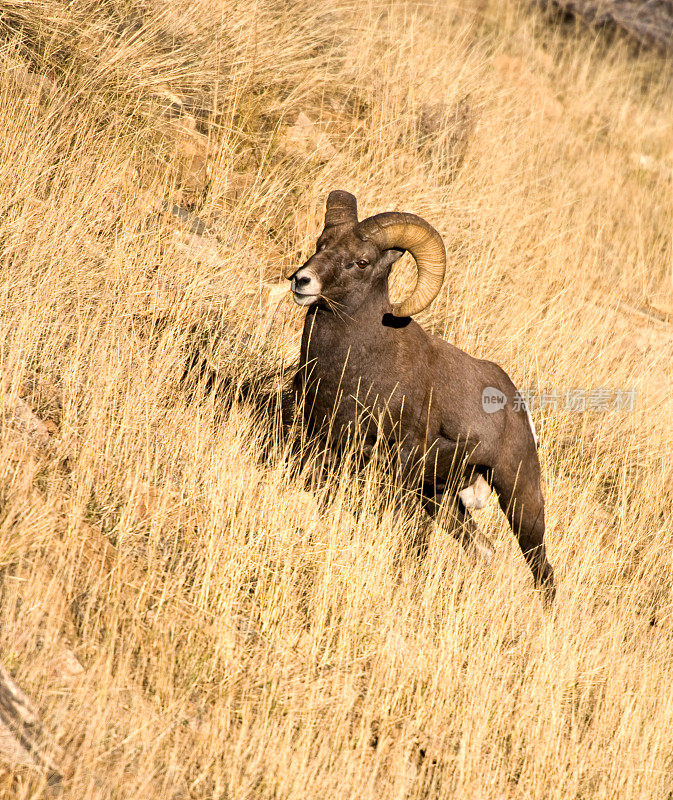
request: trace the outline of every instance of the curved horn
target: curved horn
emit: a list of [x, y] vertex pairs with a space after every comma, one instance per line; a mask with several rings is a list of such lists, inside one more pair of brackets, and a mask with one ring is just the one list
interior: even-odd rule
[[357, 202], [355, 197], [346, 191], [336, 190], [329, 193], [326, 203], [325, 221], [324, 225], [325, 229], [335, 226], [345, 224], [357, 225]]
[[440, 291], [444, 278], [446, 263], [446, 255], [444, 245], [440, 235], [431, 225], [421, 218], [413, 214], [398, 212], [385, 212], [366, 219], [356, 226], [354, 232], [359, 238], [370, 241], [380, 249], [401, 249], [408, 250], [416, 261], [418, 273], [417, 283], [410, 296], [393, 307], [393, 315], [398, 316], [410, 316], [427, 307]]

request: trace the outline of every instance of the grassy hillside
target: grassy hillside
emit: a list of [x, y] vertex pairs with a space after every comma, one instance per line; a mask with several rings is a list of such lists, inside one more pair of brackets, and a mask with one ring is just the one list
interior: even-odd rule
[[[562, 30], [515, 0], [444, 2], [220, 2], [4, 0], [0, 5], [0, 371], [3, 425], [0, 430], [0, 659], [30, 695], [62, 749], [65, 798], [463, 798], [485, 800], [670, 798], [673, 771], [673, 82], [670, 64], [582, 31]], [[312, 253], [329, 189], [353, 191], [364, 215], [398, 209], [423, 215], [443, 233], [450, 259], [445, 289], [419, 320], [471, 353], [498, 361], [521, 388], [543, 391], [636, 389], [633, 411], [534, 408], [547, 501], [548, 551], [560, 583], [556, 610], [546, 615], [495, 499], [477, 516], [499, 551], [486, 573], [465, 557], [447, 529], [437, 525], [425, 563], [400, 556], [414, 519], [396, 523], [371, 474], [357, 486], [335, 475], [336, 501], [325, 510], [304, 490], [280, 441], [262, 458], [277, 430], [257, 423], [247, 403], [228, 404], [211, 388], [234, 386], [284, 366], [290, 375], [304, 313], [285, 297], [273, 314], [274, 290], [285, 268]], [[0, 778], [2, 797], [49, 797], [41, 775], [9, 767]], [[395, 280], [402, 293], [414, 274], [406, 256]]]

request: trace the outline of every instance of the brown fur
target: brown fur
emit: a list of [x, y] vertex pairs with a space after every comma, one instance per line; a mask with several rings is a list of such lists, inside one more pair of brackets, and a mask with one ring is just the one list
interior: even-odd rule
[[[501, 367], [489, 361], [476, 359], [438, 337], [427, 333], [411, 318], [394, 318], [388, 295], [388, 278], [391, 266], [402, 253], [391, 250], [379, 252], [371, 242], [360, 241], [349, 224], [326, 229], [318, 240], [318, 251], [304, 264], [321, 282], [320, 298], [306, 310], [300, 362], [294, 385], [308, 431], [335, 451], [343, 442], [345, 433], [356, 429], [363, 438], [363, 452], [368, 453], [379, 436], [399, 448], [404, 481], [420, 481], [422, 502], [429, 514], [435, 515], [445, 490], [452, 496], [480, 472], [494, 487], [538, 587], [543, 587], [549, 600], [555, 596], [553, 570], [546, 557], [544, 542], [544, 503], [540, 485], [540, 467], [535, 441], [525, 411], [515, 409], [515, 386]], [[508, 399], [503, 409], [489, 415], [482, 409], [482, 389], [494, 386]], [[478, 530], [456, 496], [454, 508], [468, 541]], [[293, 289], [301, 293], [301, 276], [293, 279]]]

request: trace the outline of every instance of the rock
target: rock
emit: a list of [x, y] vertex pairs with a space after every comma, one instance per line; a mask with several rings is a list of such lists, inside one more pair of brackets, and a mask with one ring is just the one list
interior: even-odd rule
[[658, 299], [654, 298], [649, 301], [649, 307], [657, 313], [663, 316], [667, 321], [673, 318], [673, 302], [668, 302], [664, 299]]
[[[620, 302], [619, 306], [621, 310], [645, 320], [652, 320], [660, 322], [668, 322], [671, 315], [673, 315], [673, 304], [664, 300], [652, 299], [645, 305], [639, 306], [635, 306], [625, 302]], [[662, 341], [670, 342], [671, 338], [670, 331], [665, 330], [661, 332], [665, 334], [661, 337]]]
[[51, 739], [44, 727], [31, 701], [15, 682], [4, 667], [0, 664], [0, 759], [12, 769], [23, 767], [43, 773], [51, 789], [59, 789], [63, 775], [59, 764], [63, 757], [62, 750]]
[[[90, 569], [100, 570], [101, 566], [106, 573], [111, 572], [117, 560], [117, 550], [109, 541], [99, 526], [91, 524], [82, 520], [77, 523], [77, 541], [80, 556]], [[67, 540], [59, 540], [61, 547], [68, 548], [72, 547], [73, 540], [70, 536]]]
[[198, 263], [203, 262], [213, 264], [217, 264], [219, 258], [218, 243], [213, 237], [201, 235], [195, 233], [191, 234], [186, 237], [177, 231], [174, 235], [177, 250], [184, 254], [190, 259]]
[[651, 173], [666, 180], [673, 180], [673, 169], [664, 162], [649, 155], [637, 152], [632, 152], [631, 157], [632, 161], [641, 169], [646, 172]]
[[327, 161], [336, 155], [337, 151], [324, 131], [303, 112], [301, 112], [293, 126], [287, 129], [283, 138], [282, 145], [286, 152], [313, 156], [323, 161]]
[[[48, 541], [48, 551], [45, 555], [35, 554], [13, 569], [13, 574], [5, 576], [3, 591], [7, 608], [15, 609], [16, 620], [29, 639], [29, 632], [35, 631], [38, 648], [49, 650], [50, 659], [60, 648], [61, 636], [71, 641], [75, 641], [76, 633], [70, 599], [62, 573], [63, 555], [68, 555], [62, 540], [56, 535]], [[39, 498], [34, 494], [30, 501], [33, 506], [41, 504]], [[54, 518], [44, 520], [56, 528], [58, 521]]]
[[168, 101], [170, 110], [180, 112], [184, 109], [185, 105], [184, 99], [174, 93], [169, 85], [165, 84], [158, 87], [156, 91], [157, 95], [158, 96]]
[[47, 667], [50, 676], [58, 683], [67, 685], [84, 673], [84, 668], [71, 649], [61, 642], [58, 642], [53, 645], [52, 650], [53, 656], [48, 660]]
[[207, 224], [199, 217], [188, 209], [177, 204], [164, 202], [161, 205], [161, 211], [169, 213], [183, 225], [192, 234], [203, 236], [210, 233]]
[[223, 199], [230, 205], [235, 205], [243, 199], [252, 191], [256, 181], [255, 175], [250, 173], [236, 173], [232, 172], [225, 177], [223, 181], [225, 187], [222, 192]]
[[176, 119], [165, 121], [159, 128], [165, 140], [172, 143], [171, 159], [178, 165], [178, 180], [183, 194], [192, 195], [202, 195], [207, 189], [210, 179], [210, 150], [208, 137], [196, 130], [196, 120], [189, 115], [185, 114]]
[[571, 15], [594, 29], [609, 30], [621, 33], [632, 39], [642, 48], [656, 50], [663, 54], [673, 52], [673, 0], [537, 0], [543, 8], [555, 10], [563, 15]]
[[4, 399], [4, 419], [5, 423], [26, 436], [30, 443], [39, 447], [46, 447], [50, 440], [50, 434], [45, 424], [37, 417], [26, 403], [19, 398], [12, 398], [7, 394]]
[[43, 423], [45, 428], [50, 436], [52, 436], [58, 433], [59, 429], [58, 425], [52, 420], [47, 420]]
[[75, 679], [84, 673], [84, 668], [75, 654], [60, 638], [47, 635], [48, 639], [39, 634], [38, 639], [38, 647], [42, 652], [44, 671], [58, 686], [67, 686]]
[[475, 125], [475, 117], [470, 103], [466, 97], [451, 107], [443, 104], [424, 104], [421, 108], [418, 120], [419, 149], [425, 152], [432, 163], [442, 168], [448, 176], [454, 177], [463, 164]]
[[489, 0], [471, 0], [471, 3], [457, 5], [454, 11], [474, 24], [479, 24], [483, 23], [489, 3]]
[[146, 482], [142, 481], [135, 483], [129, 483], [127, 486], [127, 502], [133, 517], [139, 522], [147, 520], [169, 507], [171, 502], [170, 493], [166, 490]]
[[264, 317], [264, 338], [267, 338], [270, 334], [274, 318], [281, 302], [285, 299], [289, 297], [289, 283], [286, 281], [280, 284], [264, 284], [263, 289], [263, 302], [266, 309]]
[[386, 634], [385, 640], [383, 646], [383, 651], [390, 660], [406, 661], [412, 658], [414, 653], [405, 638], [399, 632], [389, 629]]
[[45, 102], [57, 92], [58, 88], [54, 80], [43, 74], [34, 72], [29, 69], [26, 64], [19, 60], [11, 61], [7, 60], [3, 60], [2, 64], [3, 72], [13, 80], [15, 84], [31, 94], [36, 94], [41, 102]]
[[540, 112], [545, 116], [553, 120], [561, 119], [564, 113], [564, 108], [561, 102], [556, 98], [552, 89], [542, 77], [533, 73], [521, 58], [504, 54], [500, 54], [493, 59], [493, 65], [497, 72], [506, 80], [524, 90], [522, 94], [531, 107], [531, 111]]

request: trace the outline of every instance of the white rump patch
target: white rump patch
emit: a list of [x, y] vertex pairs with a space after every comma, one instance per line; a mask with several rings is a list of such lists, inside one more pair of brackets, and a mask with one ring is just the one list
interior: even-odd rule
[[530, 412], [526, 404], [524, 402], [524, 406], [529, 424], [534, 440], [536, 448], [538, 445], [538, 439]]
[[483, 477], [480, 474], [477, 479], [470, 485], [458, 493], [458, 495], [465, 508], [478, 510], [484, 508], [487, 503], [492, 489]]

